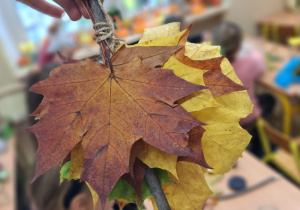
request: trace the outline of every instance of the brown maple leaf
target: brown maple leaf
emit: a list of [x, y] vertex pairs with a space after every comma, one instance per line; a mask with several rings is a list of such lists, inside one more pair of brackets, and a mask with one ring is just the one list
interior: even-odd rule
[[202, 166], [206, 168], [210, 168], [211, 170], [211, 167], [206, 163], [203, 151], [202, 146], [201, 140], [203, 135], [205, 131], [203, 127], [199, 126], [193, 129], [188, 133], [189, 135], [189, 145], [193, 150], [195, 152], [199, 155], [195, 156], [180, 156], [178, 157], [178, 161], [185, 161], [195, 163]]
[[147, 165], [137, 158], [136, 159], [133, 165], [134, 174], [133, 178], [130, 174], [131, 173], [127, 173], [122, 176], [122, 180], [123, 179], [134, 188], [137, 194], [142, 201], [142, 184], [146, 173], [147, 167]]
[[140, 139], [168, 153], [183, 156], [196, 155], [188, 145], [188, 132], [194, 128], [203, 124], [174, 102], [192, 93], [205, 87], [189, 83], [173, 74], [171, 70], [159, 68], [182, 46], [166, 47], [143, 47], [127, 48], [123, 45], [112, 57], [112, 71], [103, 65], [90, 59], [63, 65], [53, 70], [47, 79], [37, 83], [32, 87], [31, 91], [44, 95], [44, 99], [40, 106], [34, 114], [39, 119], [39, 123], [28, 129], [36, 135], [40, 147], [36, 155], [37, 165], [34, 180], [65, 158], [78, 143], [82, 144], [83, 154], [83, 166], [81, 174], [81, 181], [87, 181], [98, 194], [103, 205], [115, 184], [122, 175], [129, 172], [129, 158], [132, 145]]
[[[203, 60], [193, 60], [187, 56], [184, 55], [185, 51], [185, 47], [176, 52], [175, 56], [177, 60], [186, 65], [200, 70], [210, 70], [204, 74], [204, 81], [205, 85], [211, 92], [214, 97], [216, 97], [227, 94], [233, 92], [245, 90], [246, 88], [242, 85], [236, 83], [222, 73], [221, 68], [221, 63], [225, 57], [224, 56]], [[192, 23], [183, 35], [179, 41], [178, 45], [184, 45], [187, 41], [188, 36], [192, 27]]]
[[203, 70], [209, 70], [208, 72], [204, 73], [203, 79], [204, 79], [205, 86], [207, 86], [211, 92], [214, 97], [216, 97], [233, 92], [245, 90], [244, 86], [236, 83], [230, 79], [225, 75], [221, 72], [221, 63], [224, 59], [223, 55], [222, 57], [213, 58], [205, 60], [193, 60], [182, 54], [184, 53], [181, 49], [175, 56], [178, 60], [186, 65]]

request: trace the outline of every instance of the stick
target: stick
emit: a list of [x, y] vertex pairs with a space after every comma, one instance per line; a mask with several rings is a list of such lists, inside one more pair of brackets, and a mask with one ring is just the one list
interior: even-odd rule
[[163, 191], [158, 179], [155, 173], [154, 169], [148, 167], [145, 176], [148, 184], [156, 202], [157, 206], [159, 210], [171, 210], [171, 209]]
[[105, 14], [102, 11], [99, 5], [97, 0], [88, 0], [89, 3], [93, 13], [94, 17], [97, 23], [98, 22], [105, 22], [107, 21], [106, 18]]
[[[94, 18], [96, 22], [100, 23], [101, 22], [107, 22], [106, 17], [106, 16], [101, 9], [99, 5], [98, 0], [88, 0], [88, 2], [92, 11], [93, 15]], [[105, 52], [104, 53], [105, 63], [110, 65], [109, 66], [111, 69], [110, 55], [109, 50], [109, 46], [107, 45], [111, 43], [111, 40], [108, 40], [108, 44], [102, 41], [101, 44]], [[103, 0], [102, 1], [103, 3]]]

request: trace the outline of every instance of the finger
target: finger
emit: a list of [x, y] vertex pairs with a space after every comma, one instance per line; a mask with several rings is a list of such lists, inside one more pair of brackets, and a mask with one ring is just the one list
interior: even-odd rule
[[83, 5], [81, 0], [75, 0], [76, 3], [80, 11], [84, 18], [89, 19], [90, 18], [89, 15], [86, 10], [84, 6]]
[[57, 3], [64, 9], [70, 18], [71, 20], [75, 21], [79, 20], [82, 16], [82, 15], [77, 5], [74, 1], [75, 0], [53, 0]]
[[64, 13], [63, 9], [60, 8], [43, 0], [37, 0], [33, 1], [29, 0], [18, 0], [21, 2], [36, 10], [37, 10], [43, 13], [57, 18], [61, 18], [63, 11]]

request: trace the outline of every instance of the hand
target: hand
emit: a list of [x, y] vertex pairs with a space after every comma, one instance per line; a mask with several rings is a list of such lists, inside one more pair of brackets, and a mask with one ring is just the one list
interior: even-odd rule
[[60, 5], [63, 9], [60, 8], [49, 3], [44, 0], [17, 0], [31, 7], [32, 8], [37, 10], [43, 13], [57, 18], [61, 18], [61, 16], [64, 11], [69, 15], [70, 19], [74, 21], [78, 20], [83, 16], [88, 19], [90, 17], [89, 16], [81, 2], [81, 0], [55, 0], [53, 1]]

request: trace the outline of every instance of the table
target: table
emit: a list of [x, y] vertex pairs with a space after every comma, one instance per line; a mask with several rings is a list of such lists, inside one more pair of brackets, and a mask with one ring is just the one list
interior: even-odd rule
[[15, 146], [14, 148], [15, 142], [15, 138], [12, 138], [8, 140], [7, 148], [5, 152], [1, 154], [0, 155], [0, 163], [3, 167], [5, 169], [9, 171], [9, 177], [7, 181], [3, 184], [3, 188], [0, 191], [0, 198], [2, 194], [3, 191], [7, 197], [8, 200], [6, 204], [2, 205], [0, 205], [0, 210], [15, 210], [16, 208], [15, 204], [16, 200], [15, 189], [16, 189], [15, 178], [15, 165], [16, 160], [15, 155]]
[[217, 210], [268, 210], [296, 210], [300, 209], [300, 190], [286, 179], [280, 175], [272, 169], [263, 163], [246, 150], [243, 154], [243, 158], [240, 158], [237, 162], [237, 167], [232, 169], [232, 170], [223, 176], [222, 180], [214, 185], [215, 188], [222, 190], [223, 194], [231, 194], [232, 192], [227, 185], [228, 179], [233, 176], [241, 176], [245, 178], [248, 187], [252, 186], [255, 184], [272, 176], [280, 176], [277, 180], [271, 182], [259, 188], [245, 194], [232, 198], [226, 200], [218, 201], [217, 205], [212, 209]]
[[264, 18], [258, 21], [258, 26], [262, 28], [262, 33], [265, 38], [268, 38], [271, 34], [271, 38], [275, 41], [281, 41], [286, 42], [289, 37], [293, 36], [300, 35], [300, 13], [295, 13], [284, 11], [279, 13], [278, 13]]
[[287, 47], [283, 45], [278, 44], [262, 40], [258, 40], [248, 39], [247, 41], [254, 45], [258, 50], [264, 53], [269, 53], [273, 55], [281, 58], [281, 60], [272, 62], [272, 69], [269, 68], [268, 70], [264, 72], [258, 80], [257, 83], [270, 90], [276, 95], [281, 102], [283, 107], [283, 132], [290, 136], [291, 134], [291, 122], [292, 116], [296, 113], [300, 112], [300, 104], [294, 105], [291, 103], [291, 99], [295, 99], [300, 100], [300, 84], [291, 84], [289, 88], [283, 89], [278, 86], [274, 83], [274, 79], [277, 73], [288, 61], [292, 56], [292, 51]]

